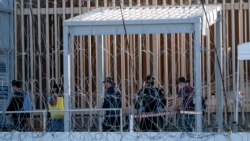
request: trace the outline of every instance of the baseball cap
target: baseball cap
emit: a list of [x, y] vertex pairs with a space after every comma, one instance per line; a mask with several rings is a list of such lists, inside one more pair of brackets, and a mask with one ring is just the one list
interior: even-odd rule
[[114, 79], [111, 77], [106, 77], [104, 81], [102, 82], [104, 83], [108, 82], [112, 84], [113, 85], [115, 85]]
[[147, 83], [154, 82], [155, 78], [153, 75], [149, 75], [146, 77], [146, 81]]

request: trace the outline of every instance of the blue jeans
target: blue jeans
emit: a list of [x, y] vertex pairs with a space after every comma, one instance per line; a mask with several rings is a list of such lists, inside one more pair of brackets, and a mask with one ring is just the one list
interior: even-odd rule
[[190, 114], [184, 114], [186, 115], [182, 115], [182, 128], [183, 128], [185, 132], [192, 132], [194, 127], [195, 120], [195, 116]]
[[64, 131], [64, 119], [51, 119], [50, 130], [51, 131], [60, 131], [58, 132]]

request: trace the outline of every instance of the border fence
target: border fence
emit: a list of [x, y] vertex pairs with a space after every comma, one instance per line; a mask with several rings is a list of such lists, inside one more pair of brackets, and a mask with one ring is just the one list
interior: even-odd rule
[[[42, 110], [46, 108], [46, 100], [51, 91], [50, 87], [52, 80], [59, 84], [63, 82], [63, 43], [62, 39], [63, 33], [63, 21], [67, 19], [84, 13], [97, 7], [117, 7], [159, 5], [174, 5], [211, 4], [221, 4], [223, 8], [223, 28], [222, 33], [223, 41], [223, 45], [222, 49], [223, 53], [222, 70], [223, 84], [225, 88], [224, 94], [224, 111], [224, 122], [228, 125], [232, 123], [231, 115], [233, 108], [234, 94], [236, 90], [236, 74], [237, 44], [250, 41], [250, 1], [238, 0], [205, 0], [201, 1], [189, 0], [14, 0], [14, 27], [15, 35], [14, 39], [15, 51], [15, 70], [14, 68], [15, 79], [23, 80], [30, 90], [33, 95], [36, 105], [36, 110]], [[123, 36], [105, 36], [105, 76], [112, 76], [124, 95], [125, 107], [131, 107], [133, 98], [138, 91], [143, 85], [144, 77], [149, 74], [155, 73], [157, 80], [157, 86], [164, 88], [167, 101], [167, 107], [174, 108], [176, 104], [176, 95], [177, 91], [176, 80], [178, 77], [183, 76], [190, 79], [190, 84], [193, 84], [194, 73], [193, 70], [193, 48], [192, 34], [170, 34], [162, 35], [160, 34], [156, 36], [148, 35], [128, 35], [128, 42]], [[72, 87], [72, 109], [96, 108], [98, 99], [96, 87], [97, 75], [96, 64], [97, 49], [94, 42], [96, 38], [92, 36], [76, 37], [72, 39], [74, 46], [73, 50], [74, 54], [74, 64], [72, 70], [72, 80], [74, 85]], [[215, 75], [216, 54], [215, 45], [216, 37], [215, 39], [216, 27], [212, 27], [207, 32], [209, 36], [202, 37], [202, 93], [206, 100], [208, 116], [206, 118], [208, 125], [213, 124], [213, 116], [216, 112]], [[249, 102], [249, 90], [248, 86], [249, 72], [249, 62], [245, 61], [240, 64], [242, 69], [240, 78], [241, 89], [246, 93], [243, 105], [241, 111], [241, 120], [242, 124], [248, 122], [246, 117], [248, 112]], [[158, 69], [153, 68], [153, 59], [156, 52], [158, 60]]]

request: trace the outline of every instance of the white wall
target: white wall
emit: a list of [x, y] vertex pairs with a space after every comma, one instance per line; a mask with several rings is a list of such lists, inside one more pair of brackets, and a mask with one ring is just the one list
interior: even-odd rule
[[59, 132], [55, 133], [51, 132], [21, 132], [23, 133], [15, 132], [1, 132], [0, 135], [0, 140], [5, 140], [20, 141], [18, 140], [27, 141], [32, 141], [34, 140], [39, 141], [37, 140], [44, 141], [56, 140], [65, 141], [246, 141], [250, 140], [250, 133], [245, 133], [247, 132], [241, 133], [204, 133], [200, 134], [192, 133], [183, 133], [177, 132], [179, 133], [171, 132], [154, 132], [156, 133], [148, 132], [140, 133], [136, 132], [132, 133], [127, 132], [121, 133], [114, 133], [92, 132], [73, 132], [69, 133], [65, 132]]

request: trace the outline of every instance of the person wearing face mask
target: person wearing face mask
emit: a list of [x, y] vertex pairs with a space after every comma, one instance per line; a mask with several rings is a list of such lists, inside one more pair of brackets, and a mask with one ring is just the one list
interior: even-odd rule
[[[195, 111], [195, 105], [193, 101], [194, 93], [194, 89], [185, 78], [186, 77], [180, 77], [177, 82], [179, 87], [178, 95], [179, 103], [179, 110], [182, 111], [188, 112], [193, 111]], [[193, 128], [194, 122], [194, 115], [192, 114], [181, 114], [180, 119], [181, 117], [181, 127], [184, 131], [191, 132], [192, 132], [194, 127]]]

